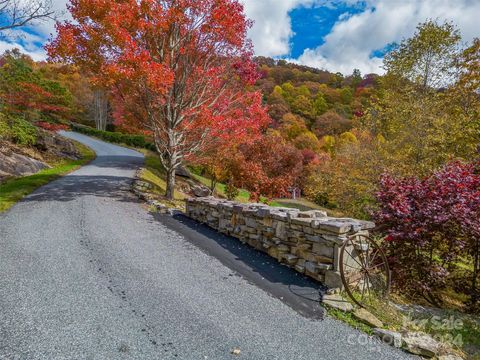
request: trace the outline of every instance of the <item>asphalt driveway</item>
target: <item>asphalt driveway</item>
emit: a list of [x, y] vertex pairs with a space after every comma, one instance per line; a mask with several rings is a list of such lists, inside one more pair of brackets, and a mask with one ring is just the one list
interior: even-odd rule
[[[407, 359], [408, 355], [368, 337], [342, 323], [327, 317], [322, 320], [323, 311], [318, 303], [321, 287], [243, 246], [233, 239], [217, 235], [212, 231], [185, 218], [153, 215], [128, 191], [135, 172], [144, 160], [140, 153], [69, 132], [65, 135], [86, 144], [97, 152], [97, 159], [79, 170], [39, 189], [0, 217], [0, 359], [199, 359], [375, 359]], [[231, 355], [233, 348], [240, 348], [240, 355]]]

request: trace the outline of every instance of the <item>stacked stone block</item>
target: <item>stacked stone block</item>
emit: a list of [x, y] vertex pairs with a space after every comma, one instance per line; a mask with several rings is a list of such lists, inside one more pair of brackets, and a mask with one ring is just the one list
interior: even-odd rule
[[261, 251], [266, 253], [299, 272], [320, 281], [329, 287], [338, 288], [342, 287], [339, 271], [339, 256], [340, 248], [349, 235], [364, 233], [374, 227], [374, 223], [347, 218], [332, 218], [322, 211], [301, 211], [297, 209], [271, 207], [265, 204], [255, 203], [244, 204], [211, 197], [188, 199], [186, 205], [186, 213], [189, 217], [206, 224], [217, 231], [234, 237]]

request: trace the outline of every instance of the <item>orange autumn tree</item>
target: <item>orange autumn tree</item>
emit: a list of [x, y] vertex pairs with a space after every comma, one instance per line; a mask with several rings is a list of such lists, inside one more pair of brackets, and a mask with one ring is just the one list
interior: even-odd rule
[[256, 132], [264, 126], [268, 119], [261, 104], [261, 97], [248, 90], [258, 78], [256, 68], [252, 62], [252, 46], [246, 35], [251, 23], [244, 15], [243, 6], [236, 0], [71, 0], [69, 10], [74, 21], [57, 24], [58, 36], [46, 47], [51, 59], [76, 64], [91, 71], [95, 76], [95, 81], [115, 93], [118, 107], [115, 112], [118, 121], [128, 123], [151, 133], [162, 164], [167, 172], [167, 198], [172, 199], [174, 195], [175, 173], [184, 160], [200, 152], [221, 136], [228, 137], [240, 133]]
[[[207, 176], [210, 180], [210, 189], [213, 195], [217, 183], [221, 181], [229, 184], [233, 181], [233, 177], [228, 170], [228, 165], [237, 155], [239, 146], [250, 144], [264, 137], [263, 133], [271, 121], [261, 103], [261, 94], [257, 93], [251, 93], [250, 105], [246, 114], [244, 109], [236, 108], [237, 114], [233, 119], [237, 119], [229, 125], [227, 131], [221, 128], [215, 128], [212, 132], [212, 138], [204, 147], [202, 151], [191, 157], [192, 163], [196, 165], [200, 165]], [[243, 121], [239, 124], [239, 119], [243, 119], [246, 117], [255, 121]]]
[[290, 187], [299, 185], [297, 184], [303, 169], [303, 161], [302, 152], [277, 135], [272, 133], [264, 136], [251, 142], [240, 145], [237, 152], [226, 161], [225, 167], [228, 172], [230, 180], [229, 185], [250, 191], [250, 200], [258, 201], [263, 197], [269, 199], [288, 196]]

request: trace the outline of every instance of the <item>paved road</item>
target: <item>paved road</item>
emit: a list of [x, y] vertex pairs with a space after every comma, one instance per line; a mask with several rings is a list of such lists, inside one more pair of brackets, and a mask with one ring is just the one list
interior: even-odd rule
[[[311, 296], [312, 285], [264, 257], [256, 255], [226, 237], [216, 237], [214, 233], [185, 219], [153, 216], [128, 191], [134, 171], [143, 161], [142, 154], [75, 134], [66, 134], [92, 147], [99, 155], [95, 161], [70, 175], [41, 188], [0, 217], [0, 359], [200, 359], [384, 359], [405, 359], [406, 354], [367, 338], [360, 333], [333, 319], [316, 320], [318, 305], [300, 295]], [[240, 356], [231, 355], [232, 348], [240, 348]], [[313, 310], [305, 309], [310, 302]]]

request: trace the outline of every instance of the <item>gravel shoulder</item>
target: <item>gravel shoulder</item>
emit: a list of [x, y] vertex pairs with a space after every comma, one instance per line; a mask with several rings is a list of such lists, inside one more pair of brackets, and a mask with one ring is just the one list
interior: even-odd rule
[[[79, 170], [37, 190], [0, 217], [0, 359], [230, 359], [236, 357], [246, 359], [408, 359], [409, 355], [371, 339], [342, 323], [328, 317], [323, 320], [304, 308], [311, 300], [302, 300], [296, 308], [295, 300], [279, 299], [287, 291], [292, 292], [292, 283], [310, 290], [312, 285], [270, 271], [266, 259], [250, 253], [245, 249], [237, 250], [228, 238], [220, 238], [184, 218], [169, 218], [153, 215], [128, 191], [135, 171], [143, 163], [143, 157], [140, 153], [77, 134], [63, 134], [83, 143], [96, 151], [97, 159]], [[233, 347], [241, 350], [239, 357], [231, 354]]]

